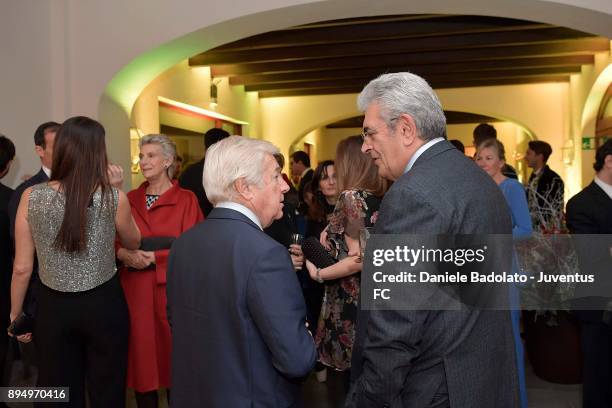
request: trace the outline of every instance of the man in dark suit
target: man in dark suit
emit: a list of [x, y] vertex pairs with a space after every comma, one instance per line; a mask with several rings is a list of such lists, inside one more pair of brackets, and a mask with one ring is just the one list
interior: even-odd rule
[[314, 365], [316, 356], [314, 342], [305, 325], [306, 311], [300, 288], [287, 249], [264, 233], [263, 229], [282, 216], [283, 195], [288, 189], [274, 156], [279, 150], [268, 142], [232, 136], [211, 147], [207, 153], [204, 171], [204, 183], [207, 195], [215, 207], [207, 219], [179, 237], [173, 245], [169, 260], [167, 290], [169, 319], [173, 335], [171, 371], [172, 381], [171, 405], [177, 407], [293, 407], [301, 405], [299, 379], [307, 374]]
[[[610, 387], [612, 380], [612, 328], [609, 316], [612, 311], [594, 310], [577, 310], [575, 313], [582, 322], [581, 334], [583, 358], [583, 408], [608, 407], [612, 406], [612, 391]], [[612, 138], [597, 150], [594, 167], [597, 172], [593, 182], [569, 200], [567, 206], [567, 226], [572, 234], [605, 234], [610, 237], [612, 233]], [[582, 273], [593, 273], [597, 269], [601, 269], [601, 265], [590, 265], [594, 262], [609, 266], [604, 268], [603, 273], [610, 273], [612, 266], [612, 239], [598, 240], [578, 237], [576, 242], [579, 255], [580, 264]], [[588, 298], [590, 304], [599, 303], [602, 310], [609, 301], [609, 298]], [[594, 279], [602, 278], [596, 274]]]
[[36, 129], [34, 136], [35, 150], [41, 161], [41, 168], [36, 175], [32, 176], [17, 187], [9, 203], [9, 214], [11, 221], [11, 236], [14, 240], [14, 223], [20, 199], [23, 191], [32, 186], [47, 181], [50, 176], [52, 164], [54, 142], [57, 131], [59, 130], [60, 124], [55, 122], [45, 122]]
[[[183, 188], [192, 191], [196, 196], [201, 209], [205, 217], [207, 217], [213, 207], [206, 195], [202, 182], [204, 163], [205, 157], [186, 168], [179, 178], [179, 185]], [[215, 143], [228, 137], [229, 133], [223, 129], [217, 128], [212, 128], [205, 133], [204, 140], [205, 149], [207, 150]]]
[[[10, 312], [10, 285], [12, 274], [12, 241], [10, 238], [10, 223], [8, 213], [8, 204], [13, 190], [0, 182], [0, 323], [3, 327], [7, 327], [10, 323], [8, 316]], [[15, 156], [15, 147], [11, 140], [0, 134], [0, 180], [9, 172], [10, 166]], [[4, 376], [5, 363], [8, 350], [9, 339], [6, 331], [3, 330], [0, 334], [0, 387], [4, 387], [8, 386], [7, 380]], [[5, 402], [0, 402], [0, 407], [6, 407]]]
[[299, 177], [298, 192], [299, 205], [297, 210], [303, 215], [308, 215], [308, 206], [304, 199], [304, 186], [311, 181], [314, 174], [313, 170], [310, 167], [310, 159], [307, 153], [303, 151], [295, 151], [290, 157], [290, 164], [291, 172], [293, 177]]
[[555, 172], [546, 164], [548, 159], [552, 153], [552, 149], [550, 145], [543, 141], [529, 141], [525, 157], [528, 167], [533, 169], [527, 188], [527, 196], [529, 208], [532, 218], [532, 224], [535, 231], [560, 232], [563, 218], [564, 196], [564, 183], [560, 176]]
[[[352, 387], [347, 398], [346, 407], [444, 407], [501, 408], [518, 406], [518, 383], [510, 315], [508, 311], [481, 310], [465, 306], [458, 310], [360, 310], [351, 369]], [[382, 176], [395, 181], [381, 203], [374, 234], [511, 234], [511, 220], [503, 195], [492, 179], [446, 140], [446, 126], [444, 114], [437, 96], [423, 79], [410, 73], [394, 73], [383, 75], [369, 83], [359, 95], [358, 106], [365, 113], [362, 151], [370, 155]], [[362, 273], [362, 281], [373, 278]]]
[[[41, 161], [41, 168], [38, 173], [22, 183], [16, 188], [9, 201], [8, 210], [11, 227], [10, 229], [11, 239], [14, 243], [14, 230], [17, 211], [22, 194], [28, 187], [48, 181], [50, 176], [53, 158], [53, 151], [55, 136], [61, 124], [54, 122], [47, 122], [39, 125], [34, 134], [35, 150]], [[36, 301], [36, 289], [38, 282], [38, 264], [35, 256], [34, 266], [23, 307], [25, 312], [31, 315], [35, 315]]]

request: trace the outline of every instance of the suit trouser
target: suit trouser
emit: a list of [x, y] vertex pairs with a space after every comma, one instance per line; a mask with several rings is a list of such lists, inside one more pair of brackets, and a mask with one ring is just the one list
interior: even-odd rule
[[[70, 404], [57, 404], [58, 407], [85, 407], [85, 385], [88, 389], [90, 408], [125, 407], [125, 400], [129, 317], [124, 295], [117, 276], [114, 276], [111, 280], [93, 289], [83, 292], [69, 293], [56, 291], [42, 285], [39, 294], [38, 306], [33, 335], [39, 358], [39, 386], [70, 387]], [[51, 404], [36, 404], [43, 407], [55, 406]]]
[[601, 322], [583, 322], [581, 332], [581, 337], [583, 357], [583, 408], [608, 408], [612, 407], [612, 327]]

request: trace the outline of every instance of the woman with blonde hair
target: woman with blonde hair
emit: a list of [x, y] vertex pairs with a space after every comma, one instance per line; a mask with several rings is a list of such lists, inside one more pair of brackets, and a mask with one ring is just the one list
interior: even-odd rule
[[339, 371], [348, 371], [350, 366], [359, 298], [359, 273], [362, 267], [359, 251], [359, 236], [362, 229], [373, 226], [376, 221], [381, 200], [387, 188], [387, 182], [379, 176], [377, 168], [369, 157], [361, 152], [361, 136], [353, 136], [341, 141], [337, 148], [335, 165], [339, 196], [327, 227], [322, 236], [331, 253], [339, 261], [330, 267], [319, 269], [307, 260], [307, 267], [311, 278], [320, 282], [326, 281], [324, 297], [315, 338], [320, 362]]
[[[513, 241], [529, 238], [532, 233], [532, 225], [524, 188], [517, 180], [505, 176], [503, 171], [505, 164], [505, 150], [503, 144], [496, 139], [487, 139], [477, 147], [476, 162], [493, 180], [499, 187], [504, 195], [511, 213]], [[525, 378], [525, 367], [523, 346], [520, 334], [520, 298], [518, 288], [510, 286], [511, 315], [519, 379], [520, 402], [521, 408], [527, 408], [527, 396]], [[513, 273], [519, 273], [518, 262], [515, 253], [513, 261]]]
[[172, 178], [175, 169], [176, 149], [174, 144], [166, 135], [147, 135], [140, 140], [140, 168], [146, 181], [127, 194], [133, 216], [142, 233], [143, 245], [139, 250], [117, 247], [117, 258], [123, 264], [120, 275], [130, 314], [130, 330], [128, 356], [127, 386], [135, 391], [138, 408], [158, 407], [158, 388], [170, 388], [170, 366], [171, 334], [166, 312], [166, 272], [170, 245], [174, 239], [203, 219], [197, 199], [193, 192], [180, 188], [177, 181]]

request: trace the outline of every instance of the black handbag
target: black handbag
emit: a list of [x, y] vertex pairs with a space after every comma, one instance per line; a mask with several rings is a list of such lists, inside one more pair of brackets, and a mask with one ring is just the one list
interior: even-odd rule
[[9, 333], [15, 336], [23, 335], [24, 334], [31, 333], [33, 329], [34, 317], [24, 312], [11, 323], [8, 329]]
[[170, 249], [173, 243], [176, 238], [172, 236], [160, 236], [156, 237], [150, 237], [142, 238], [141, 243], [140, 250], [147, 251], [154, 251], [166, 249]]
[[318, 268], [322, 269], [330, 266], [338, 262], [337, 260], [329, 254], [327, 250], [320, 243], [315, 237], [306, 238], [302, 244], [302, 251], [306, 259], [314, 264]]

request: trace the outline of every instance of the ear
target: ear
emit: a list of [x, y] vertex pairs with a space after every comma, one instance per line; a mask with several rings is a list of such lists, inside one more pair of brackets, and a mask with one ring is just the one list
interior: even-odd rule
[[35, 147], [35, 151], [37, 155], [41, 158], [44, 156], [44, 151], [43, 147], [36, 145]]
[[612, 168], [612, 154], [610, 154], [606, 156], [604, 160], [604, 167], [611, 168]]
[[397, 120], [396, 127], [396, 132], [399, 136], [401, 140], [402, 145], [406, 146], [410, 146], [416, 141], [418, 134], [416, 127], [416, 124], [412, 116], [404, 113], [399, 116]]
[[235, 190], [242, 199], [246, 201], [251, 201], [253, 197], [253, 193], [251, 187], [246, 181], [243, 177], [240, 178], [234, 181], [234, 188]]

